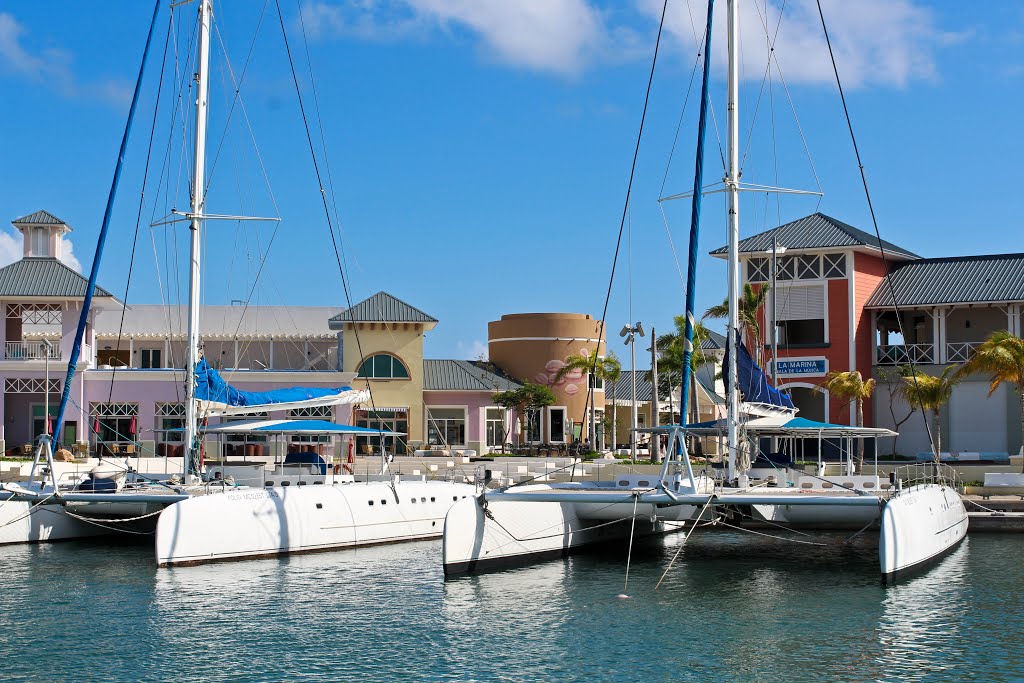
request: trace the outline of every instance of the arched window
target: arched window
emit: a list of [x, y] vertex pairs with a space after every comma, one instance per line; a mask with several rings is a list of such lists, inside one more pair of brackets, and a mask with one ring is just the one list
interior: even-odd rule
[[372, 356], [366, 359], [361, 365], [358, 372], [358, 377], [363, 378], [397, 378], [408, 379], [410, 376], [408, 370], [402, 362], [396, 357], [389, 354], [381, 353]]

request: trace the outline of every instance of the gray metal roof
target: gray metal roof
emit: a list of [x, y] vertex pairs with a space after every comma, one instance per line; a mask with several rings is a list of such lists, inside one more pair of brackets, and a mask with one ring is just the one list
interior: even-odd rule
[[437, 323], [437, 319], [385, 292], [381, 291], [331, 318], [331, 322], [404, 322]]
[[[206, 339], [291, 339], [334, 338], [337, 334], [330, 329], [328, 321], [331, 315], [337, 313], [337, 307], [297, 306], [273, 306], [207, 305], [200, 308], [200, 333]], [[170, 338], [184, 338], [187, 332], [188, 314], [186, 305], [130, 304], [123, 312], [124, 320], [122, 329], [122, 309], [100, 311], [96, 318], [95, 329], [97, 337], [116, 337], [120, 332], [123, 337], [159, 339]]]
[[44, 210], [41, 210], [14, 220], [12, 224], [17, 226], [22, 224], [33, 225], [67, 225], [64, 221], [56, 217], [52, 214]]
[[[47, 297], [84, 298], [89, 280], [55, 258], [26, 257], [0, 269], [0, 297]], [[94, 296], [99, 297], [112, 297], [113, 295], [97, 285]]]
[[727, 342], [725, 336], [711, 330], [707, 330], [708, 334], [708, 338], [702, 340], [700, 348], [704, 350], [724, 350]]
[[[632, 401], [633, 396], [632, 391], [632, 375], [635, 371], [636, 376], [636, 400], [639, 402], [650, 402], [653, 394], [651, 381], [645, 376], [650, 370], [639, 370], [633, 371], [623, 370], [619, 379], [614, 385], [614, 390], [609, 397], [616, 401]], [[606, 385], [606, 392], [608, 388]]]
[[500, 392], [519, 388], [521, 385], [509, 378], [498, 368], [492, 364], [482, 361], [424, 359], [423, 363], [424, 377], [424, 390], [443, 391], [477, 391]]
[[[875, 236], [819, 212], [747, 238], [739, 242], [740, 253], [761, 252], [772, 251], [773, 239], [777, 238], [778, 247], [797, 250], [803, 249], [855, 247], [879, 248], [879, 241]], [[919, 257], [915, 254], [882, 239], [881, 244], [887, 255], [915, 259]], [[728, 247], [724, 246], [711, 251], [711, 255], [725, 255]]]
[[[913, 306], [966, 303], [1019, 302], [1024, 301], [1024, 254], [1005, 254], [925, 259], [908, 262], [897, 267], [890, 276], [898, 306]], [[884, 308], [893, 306], [888, 283], [882, 280], [865, 305], [871, 308]]]

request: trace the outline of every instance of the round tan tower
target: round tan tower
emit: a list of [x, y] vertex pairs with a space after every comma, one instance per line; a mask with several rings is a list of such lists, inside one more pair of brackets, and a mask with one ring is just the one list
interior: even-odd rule
[[[596, 348], [600, 357], [605, 355], [605, 342], [601, 332], [601, 322], [586, 314], [566, 313], [524, 313], [503, 315], [500, 320], [488, 322], [489, 360], [518, 380], [550, 386], [557, 401], [543, 412], [540, 429], [534, 429], [527, 440], [550, 443], [561, 443], [572, 441], [571, 425], [576, 435], [587, 435], [588, 429], [585, 425], [589, 419], [585, 411], [587, 407], [588, 379], [585, 372], [573, 371], [560, 380], [555, 377], [569, 355], [588, 355]], [[604, 390], [600, 386], [595, 392], [595, 406], [600, 413], [604, 407]]]

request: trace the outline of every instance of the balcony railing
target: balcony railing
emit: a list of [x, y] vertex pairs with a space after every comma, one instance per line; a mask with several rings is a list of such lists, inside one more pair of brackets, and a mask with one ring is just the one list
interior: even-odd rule
[[968, 361], [973, 353], [974, 349], [979, 346], [982, 342], [958, 342], [954, 343], [947, 343], [946, 348], [946, 363], [962, 363]]
[[934, 345], [930, 343], [914, 344], [877, 346], [876, 354], [876, 365], [900, 365], [909, 363], [922, 364], [932, 364], [936, 362]]
[[48, 358], [51, 360], [60, 360], [60, 344], [52, 343], [47, 346], [43, 341], [7, 341], [5, 344], [5, 351], [4, 358], [8, 360], [43, 360]]

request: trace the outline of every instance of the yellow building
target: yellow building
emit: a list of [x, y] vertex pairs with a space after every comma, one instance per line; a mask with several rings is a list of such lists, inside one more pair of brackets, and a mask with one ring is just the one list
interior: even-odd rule
[[[379, 292], [330, 319], [331, 329], [338, 330], [343, 369], [358, 372], [353, 387], [370, 389], [372, 402], [355, 408], [352, 421], [358, 426], [383, 429], [409, 434], [406, 438], [387, 443], [389, 452], [405, 453], [406, 442], [424, 442], [423, 393], [424, 389], [423, 336], [437, 325], [437, 319], [385, 292]], [[376, 436], [359, 441], [360, 449], [366, 451], [378, 445]]]

